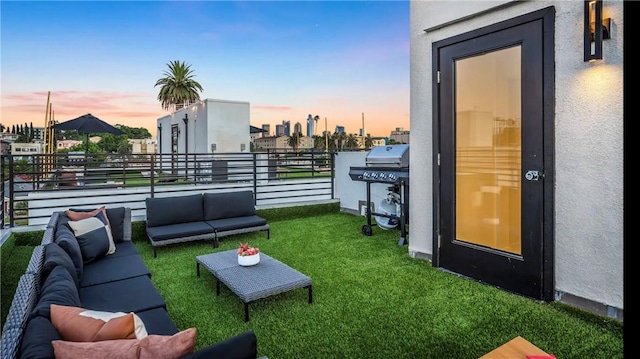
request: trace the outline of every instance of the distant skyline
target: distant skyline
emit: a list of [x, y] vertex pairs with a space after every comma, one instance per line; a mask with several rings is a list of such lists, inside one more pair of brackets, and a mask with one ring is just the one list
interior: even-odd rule
[[142, 1], [68, 1], [1, 1], [0, 6], [0, 57], [1, 85], [0, 122], [4, 125], [31, 123], [38, 128], [44, 126], [47, 94], [50, 90], [56, 121], [61, 122], [90, 113], [109, 123], [146, 128], [155, 136], [157, 119], [166, 115], [157, 99], [159, 88], [154, 88], [155, 81], [162, 77], [169, 61], [178, 60], [191, 64], [197, 80], [204, 88], [201, 98], [250, 102], [250, 124], [259, 128], [270, 123], [272, 131], [285, 120], [293, 124], [300, 122], [306, 130], [307, 115], [320, 116], [315, 134], [325, 131], [325, 117], [328, 131], [334, 132], [336, 125], [344, 126], [347, 133], [359, 134], [364, 113], [366, 131], [373, 136], [386, 136], [397, 127], [409, 128], [409, 1], [198, 1], [194, 2]]

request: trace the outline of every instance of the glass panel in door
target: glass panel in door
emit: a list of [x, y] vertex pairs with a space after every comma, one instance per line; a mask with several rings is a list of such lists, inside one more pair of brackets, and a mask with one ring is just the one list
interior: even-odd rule
[[456, 119], [455, 138], [456, 173], [455, 204], [456, 217], [455, 236], [457, 240], [501, 251], [521, 255], [521, 125], [522, 104], [521, 99], [521, 45], [508, 48], [455, 61], [455, 115]]

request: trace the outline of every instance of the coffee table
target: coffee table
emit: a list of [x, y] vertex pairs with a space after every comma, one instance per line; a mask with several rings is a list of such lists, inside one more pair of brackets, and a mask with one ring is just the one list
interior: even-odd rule
[[302, 287], [308, 289], [308, 302], [312, 304], [312, 282], [311, 278], [281, 262], [261, 252], [260, 261], [257, 265], [247, 267], [239, 266], [237, 258], [237, 253], [235, 249], [202, 255], [196, 257], [196, 266], [197, 276], [200, 276], [200, 265], [204, 266], [216, 279], [216, 295], [220, 295], [220, 286], [221, 282], [242, 300], [244, 304], [245, 322], [249, 321], [248, 304], [254, 301]]

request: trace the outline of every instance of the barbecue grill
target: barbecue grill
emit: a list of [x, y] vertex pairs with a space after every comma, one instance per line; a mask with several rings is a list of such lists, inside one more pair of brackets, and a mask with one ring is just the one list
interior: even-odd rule
[[[372, 226], [371, 215], [387, 218], [398, 223], [401, 233], [398, 245], [402, 245], [406, 244], [407, 227], [408, 222], [409, 176], [409, 145], [389, 145], [387, 146], [377, 146], [372, 149], [366, 157], [364, 167], [351, 167], [349, 173], [350, 178], [355, 181], [361, 181], [366, 182], [366, 210], [367, 224], [362, 226], [362, 233], [367, 236], [372, 236]], [[380, 183], [392, 185], [388, 188], [390, 194], [396, 194], [393, 196], [387, 196], [391, 198], [397, 198], [398, 213], [371, 213], [371, 183]]]

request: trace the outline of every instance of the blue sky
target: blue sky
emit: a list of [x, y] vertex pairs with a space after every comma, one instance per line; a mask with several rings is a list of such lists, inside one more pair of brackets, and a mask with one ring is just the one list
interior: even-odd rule
[[251, 103], [251, 123], [256, 126], [269, 122], [273, 127], [284, 120], [303, 123], [309, 113], [326, 119], [331, 132], [336, 125], [344, 125], [348, 133], [357, 133], [364, 113], [368, 132], [375, 136], [387, 135], [396, 127], [409, 128], [409, 3], [405, 1], [255, 1], [247, 2], [225, 1], [174, 2], [154, 1], [77, 1], [61, 2], [1, 1], [1, 99], [2, 124], [33, 122], [35, 126], [43, 126], [47, 91], [51, 91], [55, 119], [61, 122], [90, 112], [110, 123], [147, 128], [154, 134], [156, 119], [166, 114], [156, 99], [159, 88], [152, 87], [172, 59], [190, 63], [203, 89], [202, 98], [247, 101]]

